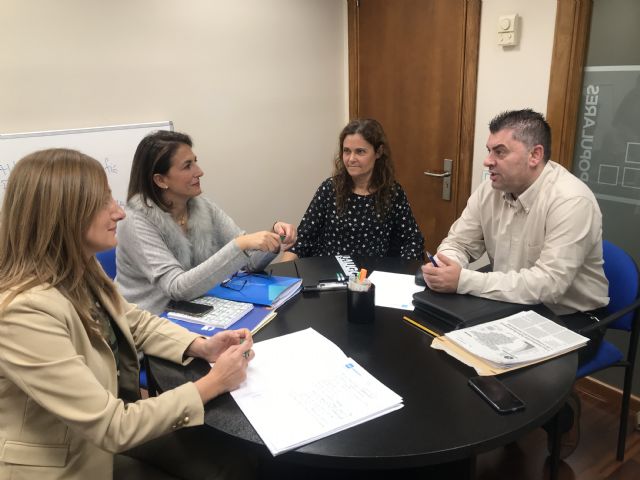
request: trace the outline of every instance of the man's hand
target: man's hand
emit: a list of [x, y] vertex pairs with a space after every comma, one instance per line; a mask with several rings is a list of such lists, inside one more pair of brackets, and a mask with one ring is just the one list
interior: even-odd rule
[[458, 285], [461, 269], [461, 265], [442, 254], [437, 254], [437, 262], [440, 267], [435, 267], [429, 262], [421, 267], [425, 281], [429, 288], [435, 291], [445, 293], [456, 293]]

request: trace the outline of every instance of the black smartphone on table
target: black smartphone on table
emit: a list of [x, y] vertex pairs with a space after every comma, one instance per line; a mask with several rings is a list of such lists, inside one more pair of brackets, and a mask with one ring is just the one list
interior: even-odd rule
[[180, 301], [171, 300], [167, 306], [167, 310], [169, 311], [181, 313], [193, 316], [202, 316], [211, 311], [213, 308], [212, 306], [189, 301], [179, 300]]
[[524, 409], [525, 405], [523, 401], [519, 398], [498, 379], [494, 376], [477, 376], [469, 378], [468, 384], [475, 390], [495, 409], [501, 413], [510, 413], [519, 411]]

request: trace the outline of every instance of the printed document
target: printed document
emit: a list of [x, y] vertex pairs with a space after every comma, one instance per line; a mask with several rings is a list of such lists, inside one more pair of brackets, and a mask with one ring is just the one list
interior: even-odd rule
[[485, 360], [491, 365], [501, 367], [508, 367], [538, 361], [557, 356], [584, 346], [588, 339], [532, 311], [525, 311], [494, 321], [463, 329], [457, 330], [447, 333], [445, 337], [472, 354]]
[[425, 287], [416, 285], [414, 275], [399, 274], [375, 270], [369, 277], [370, 281], [375, 285], [375, 305], [386, 307], [414, 311], [414, 306], [412, 302], [414, 293], [424, 290]]
[[274, 456], [396, 410], [402, 407], [402, 398], [382, 384], [346, 355], [333, 343], [312, 329], [308, 329], [253, 344], [255, 357], [249, 364], [246, 381], [231, 394], [258, 434]]

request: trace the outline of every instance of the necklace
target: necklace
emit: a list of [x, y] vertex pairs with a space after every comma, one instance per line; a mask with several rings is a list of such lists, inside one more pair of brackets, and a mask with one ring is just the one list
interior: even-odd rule
[[182, 227], [187, 223], [188, 219], [188, 211], [185, 211], [183, 215], [176, 219], [175, 220], [178, 225]]

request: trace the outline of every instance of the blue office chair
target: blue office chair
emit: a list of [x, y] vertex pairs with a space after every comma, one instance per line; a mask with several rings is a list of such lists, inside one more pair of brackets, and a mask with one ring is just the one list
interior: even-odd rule
[[605, 240], [603, 244], [604, 272], [609, 282], [609, 292], [610, 302], [607, 308], [609, 315], [600, 321], [598, 326], [630, 332], [627, 357], [614, 345], [604, 339], [594, 358], [587, 363], [579, 367], [576, 377], [581, 378], [606, 368], [616, 366], [625, 368], [624, 382], [620, 418], [619, 432], [616, 459], [622, 462], [624, 458], [631, 388], [640, 328], [640, 298], [639, 273], [635, 261], [621, 248]]
[[116, 274], [116, 249], [114, 248], [109, 250], [97, 253], [96, 257], [106, 274], [114, 281]]
[[[116, 249], [114, 248], [106, 251], [97, 253], [96, 257], [106, 274], [114, 281], [116, 274]], [[142, 358], [140, 372], [140, 386], [148, 391], [151, 396], [155, 396], [157, 391], [155, 386], [151, 385], [151, 388], [147, 377], [148, 363], [144, 357]]]

